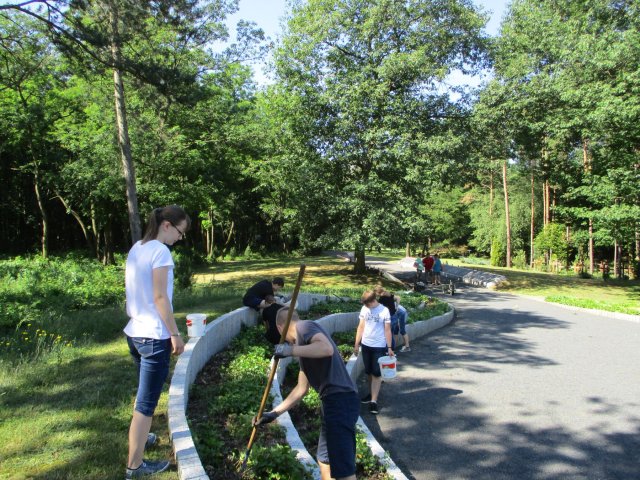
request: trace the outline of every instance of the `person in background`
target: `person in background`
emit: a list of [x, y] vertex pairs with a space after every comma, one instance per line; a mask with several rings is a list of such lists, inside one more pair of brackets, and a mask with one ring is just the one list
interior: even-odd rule
[[276, 277], [271, 281], [267, 280], [263, 280], [255, 284], [247, 290], [243, 298], [243, 305], [259, 311], [267, 307], [275, 302], [274, 296], [284, 285], [284, 279], [280, 277]]
[[396, 308], [396, 301], [394, 295], [386, 290], [385, 290], [383, 286], [379, 285], [374, 288], [374, 292], [376, 293], [378, 302], [387, 308], [389, 311], [391, 321], [392, 341], [392, 348], [395, 348], [395, 335], [392, 333], [398, 329], [398, 320]]
[[427, 255], [427, 256], [423, 258], [423, 263], [425, 271], [425, 283], [432, 283], [433, 281], [432, 274], [432, 270], [434, 263], [434, 257], [428, 254]]
[[408, 313], [405, 307], [400, 304], [400, 297], [395, 296], [396, 302], [396, 306], [397, 310], [396, 315], [398, 320], [397, 325], [397, 330], [392, 330], [392, 333], [394, 336], [399, 333], [403, 337], [404, 344], [399, 351], [401, 353], [409, 352], [411, 351], [409, 339], [409, 336], [406, 331], [406, 325], [408, 318]]
[[415, 260], [413, 264], [414, 268], [416, 268], [416, 276], [415, 283], [419, 282], [420, 281], [424, 281], [424, 266], [423, 262], [424, 252], [421, 252], [420, 254]]
[[[296, 405], [307, 393], [310, 386], [317, 391], [322, 403], [321, 414], [321, 428], [316, 457], [319, 465], [322, 480], [356, 480], [356, 424], [359, 414], [359, 406], [357, 389], [348, 372], [337, 347], [331, 337], [320, 324], [313, 321], [302, 321], [294, 309], [288, 329], [285, 333], [286, 343], [276, 345], [274, 356], [280, 358], [294, 356], [299, 358], [300, 369], [297, 384], [287, 397], [271, 411], [263, 413], [259, 419], [253, 418], [252, 425], [258, 426], [270, 423], [283, 413]], [[283, 333], [290, 307], [281, 307], [277, 314], [276, 323], [279, 333]]]
[[156, 442], [156, 435], [150, 432], [152, 418], [169, 371], [171, 354], [180, 355], [184, 349], [184, 343], [176, 325], [172, 306], [174, 262], [168, 247], [182, 239], [190, 226], [190, 218], [181, 207], [173, 205], [162, 208], [157, 208], [151, 212], [144, 238], [133, 245], [127, 257], [125, 272], [126, 312], [130, 319], [124, 330], [130, 352], [138, 372], [138, 387], [133, 415], [129, 430], [129, 452], [125, 478], [129, 479], [159, 473], [167, 469], [169, 461], [154, 462], [143, 459], [144, 449]]
[[391, 321], [389, 310], [378, 302], [375, 291], [365, 291], [361, 298], [363, 306], [360, 312], [354, 347], [354, 353], [358, 356], [361, 346], [365, 373], [368, 375], [370, 393], [361, 399], [361, 403], [368, 403], [370, 412], [374, 414], [379, 414], [378, 398], [382, 382], [381, 373], [378, 359], [384, 356], [394, 356], [392, 345]]
[[433, 282], [436, 286], [441, 284], [441, 273], [443, 270], [442, 262], [441, 261], [438, 254], [436, 253], [433, 258], [434, 259], [433, 268]]

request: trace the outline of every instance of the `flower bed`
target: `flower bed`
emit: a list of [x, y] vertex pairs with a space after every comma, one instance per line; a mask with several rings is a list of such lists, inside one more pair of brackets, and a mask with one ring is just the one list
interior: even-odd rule
[[[261, 429], [251, 453], [247, 470], [240, 476], [238, 464], [242, 460], [251, 431], [250, 419], [257, 412], [268, 374], [272, 346], [264, 340], [262, 326], [243, 329], [225, 350], [212, 357], [199, 374], [191, 391], [188, 409], [189, 423], [201, 462], [210, 479], [308, 479], [312, 476], [296, 458], [295, 454], [287, 444], [283, 429], [276, 424]], [[319, 398], [315, 392], [310, 392], [299, 407], [292, 409], [290, 413], [306, 446], [312, 453], [315, 449], [319, 427], [312, 419], [318, 419]], [[372, 453], [363, 434], [358, 434], [357, 445], [358, 478], [377, 480], [391, 478], [384, 472], [384, 468]], [[429, 318], [447, 310], [447, 305], [424, 296], [411, 294], [404, 296], [402, 302], [408, 308], [410, 321], [417, 321], [416, 316]], [[309, 315], [313, 318], [328, 313], [353, 312], [359, 303], [342, 301], [312, 305]], [[334, 334], [334, 338], [344, 359], [351, 357], [355, 331]]]

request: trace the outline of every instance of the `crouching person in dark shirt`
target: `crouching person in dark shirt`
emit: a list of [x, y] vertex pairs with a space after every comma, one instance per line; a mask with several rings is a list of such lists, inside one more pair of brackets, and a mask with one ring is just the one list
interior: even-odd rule
[[255, 284], [247, 290], [243, 298], [243, 305], [253, 308], [259, 311], [274, 303], [274, 296], [284, 285], [284, 279], [280, 277], [276, 277], [271, 281], [267, 280], [263, 280]]
[[[295, 310], [286, 335], [286, 343], [276, 345], [274, 357], [281, 358], [292, 356], [299, 357], [300, 369], [297, 385], [285, 399], [271, 411], [263, 413], [260, 419], [253, 418], [253, 425], [258, 426], [272, 422], [280, 415], [294, 406], [307, 394], [310, 386], [317, 391], [322, 402], [321, 417], [321, 428], [317, 454], [322, 480], [355, 480], [356, 434], [356, 424], [359, 414], [359, 400], [356, 387], [348, 373], [344, 362], [335, 344], [328, 333], [317, 322], [300, 320]], [[282, 333], [285, 325], [289, 307], [283, 307], [278, 311], [276, 322], [278, 330]]]

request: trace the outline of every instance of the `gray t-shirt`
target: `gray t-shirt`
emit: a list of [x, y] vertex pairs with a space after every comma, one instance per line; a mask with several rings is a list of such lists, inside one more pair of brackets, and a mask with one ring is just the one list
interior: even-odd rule
[[348, 374], [344, 361], [331, 337], [320, 325], [313, 321], [309, 321], [305, 320], [296, 322], [297, 341], [299, 345], [307, 345], [311, 343], [312, 337], [319, 333], [325, 335], [334, 348], [333, 356], [320, 358], [305, 358], [299, 357], [300, 367], [307, 377], [310, 384], [318, 393], [321, 399], [331, 394], [345, 392], [357, 392], [356, 386]]

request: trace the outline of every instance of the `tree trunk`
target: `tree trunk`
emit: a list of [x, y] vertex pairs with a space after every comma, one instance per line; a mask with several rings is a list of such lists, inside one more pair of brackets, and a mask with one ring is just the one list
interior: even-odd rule
[[354, 264], [354, 273], [358, 274], [362, 274], [366, 272], [365, 251], [364, 246], [357, 246], [354, 251], [354, 257], [355, 255]]
[[620, 270], [620, 261], [618, 249], [618, 243], [616, 239], [614, 239], [614, 275], [617, 279], [621, 277]]
[[544, 183], [544, 199], [545, 203], [544, 208], [544, 226], [548, 225], [550, 222], [550, 210], [551, 198], [550, 200], [551, 194], [549, 181], [547, 178]]
[[505, 205], [506, 234], [506, 264], [507, 268], [511, 268], [511, 227], [510, 223], [509, 202], [508, 193], [507, 170], [507, 160], [504, 160], [502, 170], [503, 168], [503, 182]]
[[91, 222], [94, 236], [95, 244], [94, 246], [95, 250], [96, 259], [100, 260], [100, 233], [97, 226], [97, 221], [94, 201], [92, 199], [90, 202], [90, 208]]
[[38, 206], [42, 219], [42, 234], [41, 238], [42, 256], [44, 258], [48, 258], [48, 218], [47, 213], [45, 209], [40, 190], [39, 179], [39, 172], [36, 166], [34, 173], [34, 189]]
[[93, 251], [94, 246], [93, 245], [91, 237], [90, 239], [90, 234], [87, 228], [79, 214], [72, 209], [71, 209], [69, 205], [63, 197], [56, 191], [56, 197], [60, 200], [64, 207], [67, 212], [72, 215], [77, 222], [81, 228], [89, 251]]
[[406, 243], [405, 253], [405, 257], [410, 257], [411, 255], [410, 241]]
[[113, 216], [109, 215], [104, 229], [104, 249], [103, 264], [110, 265], [115, 263], [114, 259], [114, 255], [112, 225], [112, 217]]
[[493, 214], [493, 202], [494, 194], [493, 175], [493, 171], [491, 171], [490, 174], [490, 186], [489, 213], [489, 217], [491, 218]]
[[121, 57], [119, 37], [118, 16], [115, 7], [110, 3], [109, 8], [111, 24], [111, 53], [114, 66], [113, 72], [116, 120], [118, 133], [118, 141], [120, 149], [126, 188], [127, 203], [132, 244], [141, 239], [141, 224], [138, 206], [135, 172], [132, 156], [128, 127], [124, 86], [121, 73], [118, 67], [121, 63]]
[[532, 164], [531, 177], [531, 214], [530, 221], [531, 219], [530, 228], [530, 267], [533, 268], [534, 266], [534, 259], [535, 249], [534, 245], [535, 233], [535, 186], [533, 166]]
[[590, 217], [589, 222], [589, 274], [593, 275], [595, 263], [594, 256], [594, 249], [593, 226], [593, 221]]

